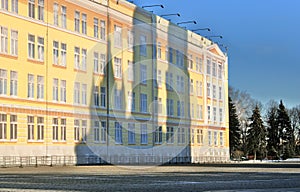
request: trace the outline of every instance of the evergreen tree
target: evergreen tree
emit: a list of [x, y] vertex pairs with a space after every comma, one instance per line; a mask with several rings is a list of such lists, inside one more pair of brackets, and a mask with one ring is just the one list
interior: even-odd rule
[[250, 152], [253, 152], [254, 156], [254, 160], [256, 160], [257, 152], [260, 154], [261, 158], [262, 159], [265, 154], [266, 146], [266, 132], [265, 128], [263, 124], [263, 120], [262, 120], [259, 108], [257, 105], [253, 111], [253, 113], [249, 120], [250, 120], [249, 128], [248, 130], [247, 141]]
[[282, 101], [280, 101], [279, 107], [277, 113], [277, 124], [279, 133], [280, 143], [280, 148], [281, 156], [285, 159], [292, 156], [294, 153], [294, 134], [291, 125], [290, 117], [289, 116]]
[[240, 125], [236, 111], [235, 105], [233, 103], [230, 97], [229, 98], [229, 136], [230, 152], [231, 156], [235, 151], [240, 149]]
[[279, 151], [280, 141], [279, 132], [277, 124], [277, 106], [274, 105], [274, 102], [272, 107], [271, 105], [267, 113], [267, 134], [268, 140], [267, 147], [268, 155], [275, 157], [278, 159], [279, 159]]

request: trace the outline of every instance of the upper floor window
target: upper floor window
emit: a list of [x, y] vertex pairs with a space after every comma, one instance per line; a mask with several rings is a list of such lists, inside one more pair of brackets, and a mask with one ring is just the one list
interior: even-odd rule
[[140, 38], [140, 55], [145, 56], [147, 56], [147, 40], [145, 35], [141, 35]]
[[105, 39], [106, 35], [105, 32], [106, 34], [106, 25], [104, 20], [101, 20], [100, 23], [100, 38], [101, 40], [105, 40], [106, 38]]
[[62, 28], [66, 28], [67, 26], [67, 8], [65, 6], [61, 6], [61, 26]]
[[211, 74], [211, 62], [208, 58], [207, 63], [207, 64], [206, 71], [207, 69], [207, 74]]
[[18, 31], [12, 30], [11, 31], [11, 49], [10, 47], [11, 51], [11, 55], [17, 56], [18, 54]]
[[17, 96], [18, 79], [18, 73], [15, 71], [11, 71], [10, 76], [10, 95], [13, 96]]
[[42, 37], [38, 37], [38, 60], [40, 61], [44, 61], [44, 38]]
[[18, 13], [18, 0], [12, 0], [11, 3], [11, 11], [15, 13]]
[[0, 49], [1, 47], [0, 52], [3, 53], [8, 53], [8, 29], [4, 27], [0, 27], [1, 31], [1, 40]]
[[82, 16], [82, 32], [83, 34], [87, 34], [87, 15], [83, 13]]
[[38, 0], [38, 19], [42, 21], [44, 21], [44, 0]]
[[7, 93], [7, 70], [0, 69], [0, 95], [6, 95]]
[[115, 25], [114, 28], [114, 45], [117, 47], [122, 47], [122, 28], [119, 26]]
[[28, 16], [32, 18], [35, 18], [35, 0], [28, 0]]
[[99, 38], [99, 20], [96, 18], [94, 18], [94, 36], [95, 38]]
[[128, 44], [128, 48], [131, 52], [133, 50], [134, 42], [134, 35], [133, 31], [128, 31], [128, 40], [127, 38]]
[[53, 21], [54, 25], [58, 26], [59, 24], [58, 20], [59, 21], [58, 15], [59, 13], [59, 5], [56, 3], [54, 3], [53, 8], [53, 18], [54, 16], [53, 20], [54, 18], [54, 23]]
[[114, 68], [114, 74], [115, 72], [114, 76], [117, 78], [122, 78], [122, 67], [121, 58], [119, 58], [115, 57], [114, 60], [114, 65], [115, 63]]
[[35, 57], [35, 36], [30, 34], [28, 36], [28, 58], [34, 59]]
[[5, 9], [4, 10], [8, 11], [8, 0], [1, 0], [1, 9]]
[[75, 15], [74, 20], [75, 24], [74, 22], [74, 29], [76, 32], [80, 32], [80, 12], [76, 11], [75, 10]]

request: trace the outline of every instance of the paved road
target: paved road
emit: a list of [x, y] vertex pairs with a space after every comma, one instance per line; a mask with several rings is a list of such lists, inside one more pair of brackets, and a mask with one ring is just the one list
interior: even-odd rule
[[118, 166], [86, 167], [51, 167], [0, 168], [0, 191], [43, 191], [47, 190], [48, 192], [55, 191], [124, 191], [128, 192], [137, 191], [150, 192], [161, 191], [171, 192], [182, 191], [226, 191], [230, 192], [237, 191], [242, 191], [246, 192], [251, 191], [273, 191], [277, 192], [282, 191], [300, 191], [300, 164], [253, 164], [249, 165], [239, 164], [228, 164], [226, 165], [211, 165], [189, 166], [183, 166], [135, 167], [131, 166], [123, 167]]

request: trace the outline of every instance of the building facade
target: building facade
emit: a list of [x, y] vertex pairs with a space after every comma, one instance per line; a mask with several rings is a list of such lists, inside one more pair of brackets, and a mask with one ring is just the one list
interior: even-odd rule
[[223, 162], [229, 160], [228, 93], [228, 59], [218, 46], [208, 39], [174, 24], [135, 5], [123, 0], [75, 0], [71, 1], [39, 0], [1, 0], [0, 11], [0, 122], [0, 161], [10, 164], [27, 163], [34, 159], [36, 164], [53, 163], [59, 164], [68, 162], [72, 164], [99, 163], [150, 163], [187, 162], [193, 163], [210, 162]]

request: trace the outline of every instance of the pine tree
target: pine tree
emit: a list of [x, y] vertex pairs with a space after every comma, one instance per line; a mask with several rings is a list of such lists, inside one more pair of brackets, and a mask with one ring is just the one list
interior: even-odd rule
[[282, 101], [280, 101], [279, 107], [277, 113], [277, 123], [279, 134], [280, 142], [280, 146], [281, 156], [285, 159], [292, 156], [294, 153], [294, 134], [291, 125], [290, 117], [289, 116]]
[[262, 120], [259, 108], [257, 105], [253, 111], [253, 113], [249, 120], [250, 120], [249, 128], [247, 137], [248, 145], [250, 152], [253, 152], [254, 156], [254, 160], [256, 160], [257, 152], [261, 155], [261, 160], [265, 154], [266, 146], [266, 132], [265, 128], [263, 124], [263, 120]]
[[233, 103], [230, 97], [229, 98], [229, 134], [230, 152], [231, 156], [235, 151], [240, 149], [240, 125], [236, 111], [235, 105]]
[[267, 130], [267, 134], [268, 140], [267, 147], [268, 155], [275, 157], [278, 159], [279, 159], [279, 149], [280, 141], [279, 132], [277, 124], [277, 106], [271, 106], [268, 111], [267, 114], [267, 125], [268, 123]]

